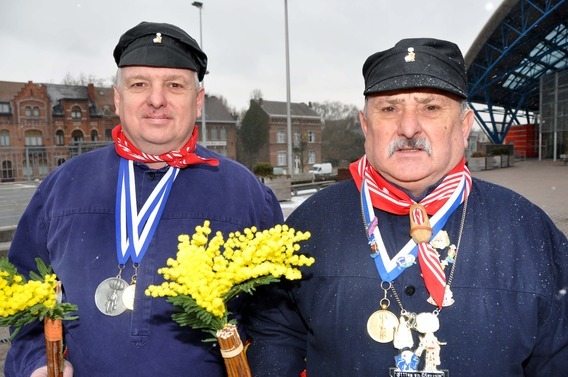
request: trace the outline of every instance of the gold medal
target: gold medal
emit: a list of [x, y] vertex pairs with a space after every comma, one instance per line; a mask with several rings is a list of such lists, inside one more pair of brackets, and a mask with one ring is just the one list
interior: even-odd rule
[[391, 312], [383, 308], [383, 309], [374, 312], [369, 318], [367, 325], [367, 330], [372, 339], [378, 342], [383, 343], [388, 343], [393, 341], [395, 332], [398, 326], [398, 318]]
[[134, 308], [135, 290], [136, 284], [132, 284], [125, 288], [125, 289], [122, 295], [122, 301], [126, 309], [133, 310]]

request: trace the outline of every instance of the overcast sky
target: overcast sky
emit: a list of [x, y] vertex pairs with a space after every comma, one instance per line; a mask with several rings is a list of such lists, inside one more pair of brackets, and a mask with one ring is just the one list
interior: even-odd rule
[[[402, 38], [417, 37], [431, 37], [450, 40], [458, 44], [464, 54], [503, 0], [288, 0], [288, 13], [291, 95], [292, 102], [310, 102], [337, 101], [358, 106], [362, 105], [363, 82], [361, 68], [365, 59], [374, 52], [389, 48]], [[116, 71], [112, 52], [121, 34], [141, 21], [169, 22], [182, 28], [200, 42], [200, 10], [192, 5], [192, 0], [19, 0], [3, 2], [0, 18], [0, 81], [48, 83], [61, 83], [67, 74], [77, 78], [83, 75], [111, 80]], [[247, 108], [253, 90], [259, 89], [267, 100], [286, 101], [285, 0], [202, 0], [203, 47], [209, 58], [209, 73], [204, 80], [207, 94], [225, 96], [229, 105], [237, 110]]]

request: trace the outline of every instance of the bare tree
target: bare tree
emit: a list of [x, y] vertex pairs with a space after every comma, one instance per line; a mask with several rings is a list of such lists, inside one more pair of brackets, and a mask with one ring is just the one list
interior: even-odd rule
[[263, 98], [263, 94], [261, 90], [259, 89], [254, 89], [250, 94], [250, 99], [257, 100]]
[[321, 116], [323, 121], [330, 120], [335, 120], [344, 119], [349, 117], [353, 115], [353, 113], [358, 111], [357, 106], [344, 104], [338, 101], [325, 101], [321, 103], [316, 102], [312, 104], [312, 108]]
[[85, 73], [81, 73], [78, 77], [73, 76], [69, 71], [62, 80], [62, 84], [67, 85], [71, 85], [86, 86], [91, 83], [96, 86], [101, 87], [111, 87], [114, 81], [114, 77], [106, 79], [97, 77], [93, 74], [87, 75]]

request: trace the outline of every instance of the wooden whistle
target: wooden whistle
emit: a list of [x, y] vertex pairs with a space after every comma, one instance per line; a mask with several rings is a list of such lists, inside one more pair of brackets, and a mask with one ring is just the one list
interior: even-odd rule
[[416, 203], [411, 205], [409, 214], [410, 220], [410, 235], [414, 241], [418, 244], [426, 242], [429, 242], [432, 236], [432, 230], [426, 210], [423, 205]]

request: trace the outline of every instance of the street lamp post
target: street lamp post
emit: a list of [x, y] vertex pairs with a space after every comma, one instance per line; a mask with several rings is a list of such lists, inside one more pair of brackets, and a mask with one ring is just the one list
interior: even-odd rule
[[[202, 144], [206, 147], [207, 140], [206, 125], [206, 98], [204, 94], [203, 102], [201, 112]], [[202, 21], [202, 13], [203, 3], [201, 2], [195, 1], [191, 4], [199, 9], [199, 14], [200, 36], [200, 46], [203, 51], [203, 44]], [[200, 83], [204, 88], [204, 82], [205, 76]]]
[[292, 145], [292, 137], [291, 114], [290, 74], [289, 59], [289, 52], [288, 29], [288, 13], [287, 0], [284, 0], [285, 10], [285, 38], [286, 60], [286, 76], [287, 98], [287, 135], [288, 143], [287, 147], [288, 155], [288, 175], [294, 175], [293, 167], [294, 161], [293, 162]]

